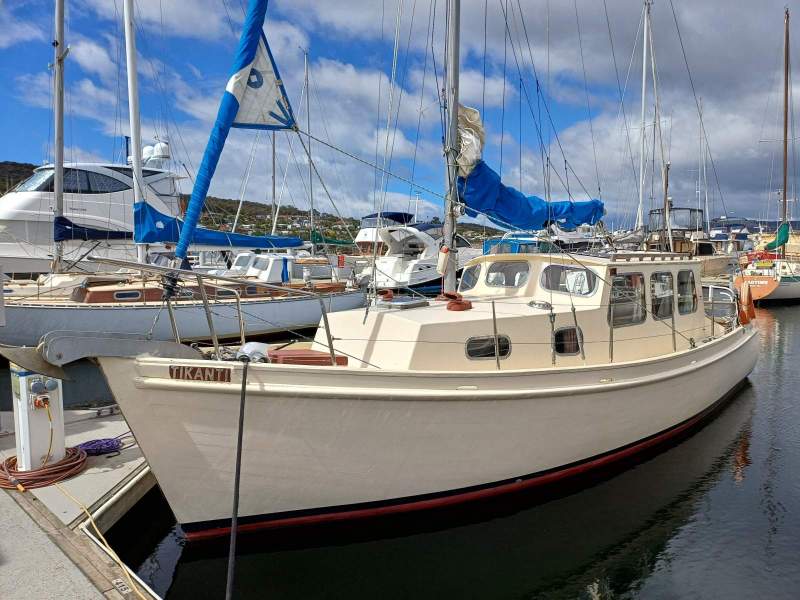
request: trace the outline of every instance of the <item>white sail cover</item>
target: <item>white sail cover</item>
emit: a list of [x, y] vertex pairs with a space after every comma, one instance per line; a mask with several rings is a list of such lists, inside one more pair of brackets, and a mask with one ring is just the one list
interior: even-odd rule
[[283, 129], [292, 126], [294, 122], [284, 89], [265, 39], [261, 34], [253, 60], [231, 76], [226, 87], [227, 91], [235, 97], [240, 106], [232, 124], [233, 127], [276, 129]]
[[466, 178], [473, 169], [477, 161], [481, 159], [485, 136], [485, 131], [481, 119], [480, 112], [476, 109], [459, 104], [458, 123], [459, 154], [456, 159], [458, 166], [459, 176]]

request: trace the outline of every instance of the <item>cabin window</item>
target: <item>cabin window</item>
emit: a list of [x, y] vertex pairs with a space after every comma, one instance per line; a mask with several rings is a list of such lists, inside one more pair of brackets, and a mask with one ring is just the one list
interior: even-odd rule
[[86, 172], [89, 181], [90, 193], [111, 193], [124, 191], [130, 189], [130, 186], [125, 183], [114, 178], [100, 173], [90, 172]]
[[520, 287], [528, 281], [530, 266], [527, 261], [502, 261], [489, 264], [487, 271], [486, 282], [488, 286], [499, 287]]
[[479, 279], [481, 268], [481, 264], [477, 264], [465, 268], [462, 275], [459, 287], [459, 292], [465, 292], [473, 289], [476, 285]]
[[710, 243], [698, 242], [696, 245], [696, 255], [701, 256], [710, 256], [714, 254], [714, 245]]
[[64, 172], [63, 183], [63, 193], [90, 193], [90, 190], [86, 171], [74, 169], [68, 169]]
[[137, 290], [132, 290], [128, 291], [116, 291], [113, 296], [115, 300], [139, 300], [141, 297], [141, 291]]
[[457, 234], [455, 238], [456, 244], [456, 248], [471, 248], [471, 244], [467, 239], [462, 236], [458, 235]]
[[651, 291], [651, 306], [652, 314], [654, 319], [664, 319], [672, 317], [674, 309], [674, 300], [673, 275], [669, 272], [657, 272], [652, 274], [650, 279]]
[[678, 273], [677, 281], [678, 295], [678, 310], [681, 315], [690, 314], [696, 311], [698, 301], [693, 270], [683, 270]]
[[226, 297], [233, 297], [237, 294], [234, 290], [224, 289], [218, 289], [215, 294], [217, 298]]
[[559, 329], [554, 332], [554, 339], [553, 341], [555, 353], [561, 355], [575, 355], [580, 353], [583, 339], [581, 330], [577, 327], [565, 327]]
[[595, 290], [597, 286], [597, 278], [594, 272], [588, 269], [574, 267], [563, 265], [549, 265], [544, 269], [541, 280], [541, 284], [544, 289], [552, 291], [568, 293], [581, 296], [587, 296], [592, 294]]
[[254, 260], [253, 267], [259, 270], [264, 270], [268, 268], [269, 264], [269, 259], [265, 257], [259, 257]]
[[[469, 359], [477, 360], [484, 359], [495, 359], [495, 336], [482, 336], [478, 337], [469, 338], [466, 343], [466, 354]], [[499, 359], [505, 359], [510, 355], [511, 349], [510, 337], [503, 335], [497, 335], [497, 347], [499, 351]]]
[[614, 276], [612, 280], [611, 293], [609, 309], [609, 321], [613, 327], [618, 327], [642, 323], [646, 319], [645, 288], [644, 276], [640, 273], [627, 273]]
[[249, 295], [257, 295], [258, 293], [258, 287], [256, 286], [252, 286], [252, 285], [246, 287], [246, 294]]
[[233, 265], [235, 267], [246, 267], [250, 260], [251, 256], [246, 254], [242, 254], [237, 257]]

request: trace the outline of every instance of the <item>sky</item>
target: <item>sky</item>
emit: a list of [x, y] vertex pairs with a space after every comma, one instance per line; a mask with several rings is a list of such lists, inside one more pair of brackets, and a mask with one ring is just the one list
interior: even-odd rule
[[[632, 226], [638, 200], [641, 92], [641, 0], [462, 0], [460, 102], [481, 110], [487, 132], [483, 158], [510, 184], [529, 194], [546, 195], [548, 175], [552, 200], [600, 198], [606, 203], [607, 221], [614, 227]], [[305, 52], [309, 63], [311, 132], [342, 151], [312, 142], [312, 157], [325, 185], [313, 178], [314, 203], [319, 210], [358, 217], [376, 209], [418, 211], [421, 219], [441, 215], [445, 179], [438, 94], [444, 75], [445, 0], [271, 0], [264, 29], [301, 129], [308, 128], [303, 84]], [[652, 12], [661, 136], [654, 135], [655, 106], [652, 77], [648, 82], [645, 137], [647, 172], [645, 210], [662, 203], [661, 156], [670, 162], [670, 195], [675, 206], [697, 206], [701, 129], [697, 106], [701, 105], [709, 155], [706, 166], [711, 215], [776, 218], [778, 209], [782, 87], [783, 2], [655, 0]], [[203, 153], [237, 45], [246, 0], [139, 0], [135, 3], [143, 143], [168, 140], [186, 194]], [[129, 132], [121, 0], [66, 0], [66, 160], [124, 161], [124, 135]], [[0, 112], [4, 134], [0, 139], [0, 160], [40, 163], [52, 160], [52, 74], [53, 1], [0, 0]], [[271, 202], [270, 135], [250, 130], [233, 130], [210, 188], [211, 195]], [[295, 132], [277, 134], [277, 189], [281, 200], [306, 209], [309, 205], [308, 164]], [[404, 179], [385, 176], [344, 153], [378, 164]], [[790, 158], [790, 199], [794, 193], [794, 154]], [[799, 40], [791, 53], [797, 64]], [[654, 150], [656, 178], [652, 178]]]

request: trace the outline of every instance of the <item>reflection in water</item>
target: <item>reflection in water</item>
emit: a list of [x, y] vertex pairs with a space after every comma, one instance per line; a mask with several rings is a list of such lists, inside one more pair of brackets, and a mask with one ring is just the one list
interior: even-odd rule
[[[794, 597], [800, 581], [795, 559], [800, 553], [800, 520], [787, 517], [800, 511], [800, 483], [794, 475], [800, 467], [800, 409], [794, 399], [800, 382], [800, 369], [793, 369], [792, 353], [796, 355], [800, 313], [759, 311], [759, 325], [764, 333], [760, 360], [748, 386], [707, 426], [673, 447], [605, 479], [532, 505], [532, 496], [432, 514], [310, 530], [278, 531], [240, 539], [241, 554], [237, 562], [237, 597], [242, 598], [480, 598], [697, 598]], [[175, 526], [167, 526], [158, 539], [142, 543], [143, 548], [116, 547], [130, 564], [137, 565], [140, 576], [168, 598], [217, 598], [224, 592], [226, 544], [181, 546]]]

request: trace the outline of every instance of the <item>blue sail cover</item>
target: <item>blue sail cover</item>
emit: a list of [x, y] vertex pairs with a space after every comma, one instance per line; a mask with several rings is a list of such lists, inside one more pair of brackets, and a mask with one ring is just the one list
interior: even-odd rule
[[77, 225], [67, 218], [62, 216], [57, 216], [54, 220], [54, 242], [78, 240], [82, 241], [99, 240], [120, 240], [131, 239], [133, 236], [131, 232], [105, 230]]
[[[301, 247], [304, 242], [299, 238], [267, 235], [263, 236], [256, 236], [213, 230], [203, 227], [197, 227], [192, 231], [192, 236], [188, 243], [196, 245], [248, 248], [280, 248]], [[136, 243], [178, 242], [185, 225], [182, 220], [165, 215], [145, 202], [135, 203], [134, 211], [136, 238]]]
[[490, 221], [503, 228], [526, 230], [541, 230], [556, 222], [562, 229], [572, 229], [583, 224], [594, 225], [603, 218], [605, 212], [603, 202], [595, 199], [584, 202], [550, 202], [535, 196], [526, 196], [514, 188], [501, 183], [500, 176], [482, 160], [478, 160], [473, 170], [466, 179], [459, 177], [457, 183], [459, 196], [466, 207], [467, 216], [474, 217], [484, 213]]
[[185, 258], [190, 244], [195, 238], [195, 232], [212, 178], [231, 127], [280, 130], [294, 128], [295, 120], [276, 66], [263, 32], [263, 27], [267, 6], [267, 0], [250, 0], [231, 74], [219, 106], [217, 117], [208, 141], [187, 208], [176, 251], [177, 258]]

